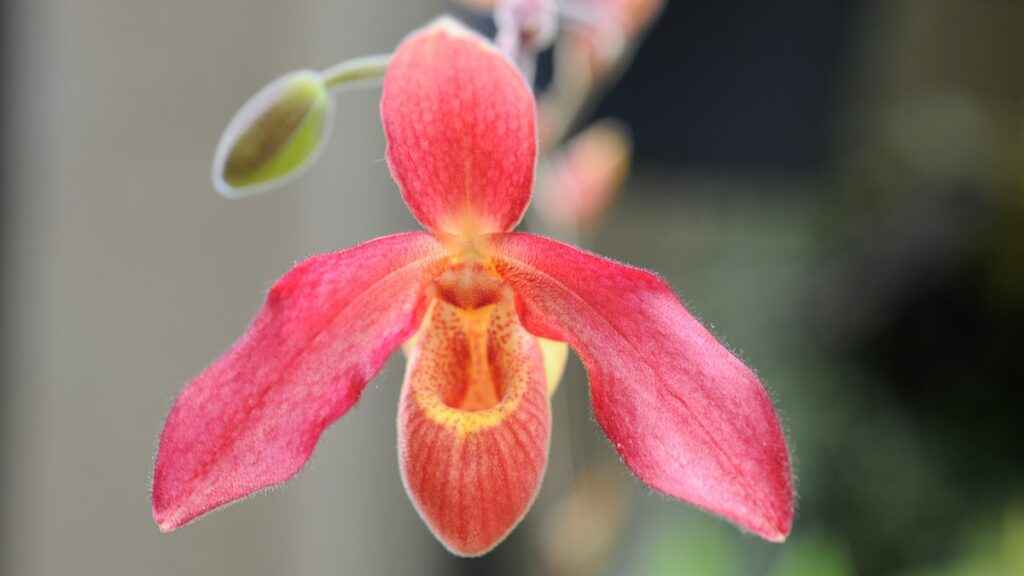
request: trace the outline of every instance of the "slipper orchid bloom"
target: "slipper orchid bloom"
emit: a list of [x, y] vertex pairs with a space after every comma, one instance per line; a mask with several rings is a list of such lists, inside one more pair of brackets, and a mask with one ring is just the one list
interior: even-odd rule
[[536, 113], [532, 92], [514, 66], [487, 41], [449, 19], [441, 19], [407, 38], [396, 51], [384, 79], [381, 110], [390, 168], [407, 204], [426, 231], [397, 234], [301, 262], [273, 286], [255, 320], [238, 342], [187, 386], [175, 402], [160, 439], [152, 486], [153, 515], [161, 530], [171, 531], [211, 510], [289, 479], [305, 465], [324, 429], [348, 411], [394, 349], [412, 339], [398, 415], [399, 469], [411, 500], [428, 526], [446, 547], [458, 555], [482, 555], [501, 541], [525, 515], [538, 491], [546, 465], [550, 433], [549, 379], [544, 360], [554, 340], [572, 345], [588, 370], [595, 417], [630, 469], [650, 487], [717, 514], [771, 541], [782, 541], [791, 529], [792, 493], [788, 453], [770, 399], [755, 376], [685, 310], [667, 284], [654, 275], [539, 236], [512, 232], [530, 201], [537, 152]]

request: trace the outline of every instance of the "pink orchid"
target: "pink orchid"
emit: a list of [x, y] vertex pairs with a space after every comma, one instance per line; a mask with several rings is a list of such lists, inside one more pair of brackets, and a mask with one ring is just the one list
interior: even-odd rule
[[412, 338], [398, 418], [400, 471], [412, 503], [438, 539], [456, 555], [482, 555], [500, 542], [524, 516], [538, 492], [546, 465], [551, 423], [543, 338], [569, 343], [587, 368], [595, 417], [629, 468], [648, 486], [721, 516], [771, 541], [783, 541], [789, 532], [794, 511], [788, 450], [771, 402], [756, 376], [685, 310], [668, 285], [657, 276], [539, 236], [512, 232], [529, 203], [537, 154], [536, 109], [531, 90], [515, 67], [487, 41], [449, 19], [442, 19], [406, 38], [396, 51], [384, 79], [381, 111], [390, 168], [412, 213], [427, 230], [383, 237], [339, 252], [314, 257], [297, 265], [273, 286], [250, 328], [232, 347], [186, 387], [173, 406], [160, 439], [152, 486], [153, 515], [161, 530], [172, 531], [210, 510], [292, 478], [308, 460], [323, 430], [354, 406], [365, 386], [395, 349]]

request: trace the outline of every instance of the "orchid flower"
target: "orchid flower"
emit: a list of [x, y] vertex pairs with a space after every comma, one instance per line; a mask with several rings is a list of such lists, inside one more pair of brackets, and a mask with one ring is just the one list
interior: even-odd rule
[[587, 369], [595, 418], [630, 469], [649, 487], [714, 513], [770, 541], [783, 541], [790, 530], [794, 504], [788, 453], [772, 403], [756, 376], [688, 313], [665, 282], [654, 275], [540, 236], [513, 232], [530, 200], [538, 148], [534, 97], [519, 70], [488, 41], [445, 17], [406, 38], [391, 58], [383, 83], [381, 111], [390, 169], [406, 203], [425, 231], [395, 234], [299, 263], [273, 286], [247, 333], [185, 388], [172, 407], [159, 442], [152, 487], [153, 518], [162, 530], [171, 531], [218, 507], [288, 480], [305, 465], [325, 428], [348, 412], [393, 350], [412, 339], [398, 413], [398, 455], [401, 477], [415, 508], [439, 540], [456, 555], [481, 555], [496, 546], [526, 514], [538, 492], [546, 466], [551, 428], [550, 393], [567, 343], [577, 352]]

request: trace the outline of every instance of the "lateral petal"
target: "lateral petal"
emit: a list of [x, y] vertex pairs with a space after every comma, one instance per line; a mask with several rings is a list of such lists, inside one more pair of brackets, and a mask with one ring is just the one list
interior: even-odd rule
[[535, 335], [564, 339], [578, 352], [589, 374], [594, 411], [599, 424], [632, 471], [649, 486], [717, 514], [770, 541], [784, 541], [790, 530], [793, 514], [793, 493], [788, 452], [771, 400], [755, 375], [685, 310], [667, 284], [651, 273], [611, 261], [552, 240], [527, 234], [503, 234], [492, 237], [496, 270], [515, 292], [523, 325]]
[[274, 285], [248, 331], [230, 349], [189, 384], [177, 398], [161, 434], [152, 485], [153, 516], [162, 531], [170, 531], [215, 508], [286, 480], [298, 472], [311, 454], [322, 431], [356, 403], [364, 387], [393, 350], [415, 330], [425, 308], [424, 286], [431, 269], [444, 255], [441, 246], [428, 234], [417, 232], [383, 237], [340, 252], [313, 257], [297, 265]]
[[523, 518], [538, 492], [547, 463], [550, 434], [550, 411], [544, 367], [536, 339], [519, 325], [510, 295], [506, 301], [469, 312], [435, 299], [408, 365], [398, 418], [399, 460], [403, 481], [413, 504], [431, 531], [453, 553], [462, 556], [480, 556], [496, 546]]
[[381, 114], [387, 141], [387, 157], [390, 169], [412, 214], [429, 230], [451, 235], [484, 233], [511, 230], [518, 223], [530, 200], [537, 152], [535, 97], [520, 73], [490, 42], [446, 16], [406, 38], [396, 50], [382, 85]]

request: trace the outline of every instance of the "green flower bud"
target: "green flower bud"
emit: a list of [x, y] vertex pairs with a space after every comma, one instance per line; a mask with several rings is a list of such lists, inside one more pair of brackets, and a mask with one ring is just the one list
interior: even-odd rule
[[303, 70], [290, 73], [271, 83], [247, 101], [231, 120], [217, 147], [212, 174], [214, 186], [224, 197], [237, 198], [261, 192], [284, 184], [296, 177], [315, 159], [327, 138], [333, 112], [333, 103], [322, 75], [316, 71]]

